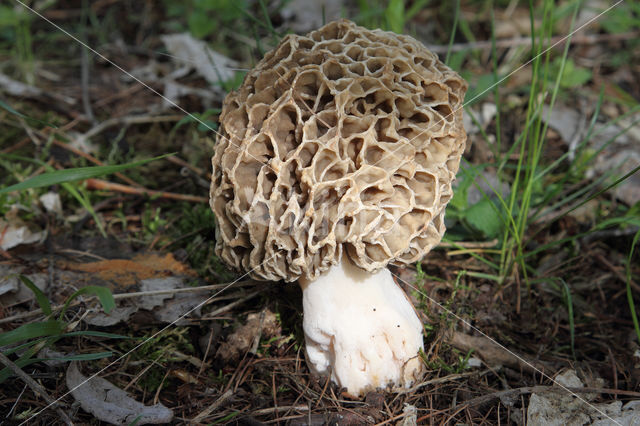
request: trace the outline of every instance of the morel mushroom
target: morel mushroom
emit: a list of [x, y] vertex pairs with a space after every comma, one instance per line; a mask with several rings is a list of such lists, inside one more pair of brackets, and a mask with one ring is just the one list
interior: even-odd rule
[[385, 267], [418, 262], [441, 238], [445, 230], [443, 218], [466, 139], [461, 108], [467, 84], [421, 44], [410, 37], [377, 30], [371, 31], [344, 20], [329, 24], [305, 36], [288, 35], [249, 72], [240, 88], [226, 97], [220, 120], [220, 132], [212, 161], [211, 206], [216, 216], [217, 237], [216, 254], [233, 268], [249, 272], [254, 278], [272, 281], [298, 281], [302, 287], [307, 359], [313, 372], [331, 375], [332, 380], [355, 396], [380, 387], [407, 387], [421, 376], [423, 369], [418, 353], [423, 348], [422, 325], [412, 305]]

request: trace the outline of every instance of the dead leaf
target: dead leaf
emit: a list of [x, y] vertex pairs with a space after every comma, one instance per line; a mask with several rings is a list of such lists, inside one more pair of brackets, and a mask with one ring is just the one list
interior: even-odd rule
[[[602, 403], [596, 403], [590, 402], [597, 398], [599, 394], [591, 393], [582, 394], [579, 399], [557, 386], [557, 390], [552, 390], [534, 393], [530, 397], [527, 413], [527, 425], [537, 426], [548, 425], [586, 425], [584, 424], [603, 426], [615, 423], [622, 425], [631, 425], [640, 416], [639, 401], [628, 402], [623, 408], [621, 401], [617, 401]], [[574, 370], [568, 370], [555, 377], [556, 383], [566, 387], [580, 388], [584, 386]]]
[[[16, 276], [9, 276], [21, 273], [21, 269], [16, 269], [9, 266], [0, 265], [0, 305], [7, 307], [11, 307], [35, 299], [34, 293], [22, 283], [20, 279]], [[47, 276], [44, 274], [37, 273], [33, 274], [25, 274], [25, 276], [41, 290], [46, 291], [48, 284]]]
[[[610, 182], [630, 172], [640, 164], [640, 126], [632, 123], [640, 116], [637, 114], [622, 120], [617, 124], [606, 123], [608, 124], [596, 123], [593, 127], [593, 135], [587, 143], [586, 148], [599, 153], [587, 170], [585, 176], [590, 179], [614, 170], [617, 172]], [[582, 142], [588, 129], [586, 116], [576, 109], [561, 105], [556, 105], [551, 112], [545, 104], [542, 113], [542, 118], [552, 129], [556, 131], [568, 146], [570, 160], [574, 159], [578, 145]], [[615, 196], [629, 205], [632, 205], [640, 201], [640, 175], [636, 173], [611, 190]]]
[[279, 326], [276, 315], [268, 309], [261, 312], [249, 314], [247, 318], [246, 324], [240, 327], [228, 337], [226, 342], [221, 345], [217, 352], [217, 356], [226, 361], [232, 360], [236, 360], [252, 348], [254, 341], [258, 340], [262, 336], [269, 338], [277, 336], [281, 334], [280, 326]]
[[223, 55], [210, 49], [205, 42], [196, 39], [187, 33], [164, 35], [161, 39], [174, 60], [187, 66], [195, 68], [197, 72], [211, 84], [227, 81], [233, 77], [235, 73], [233, 68], [237, 67], [237, 63]]
[[209, 297], [208, 294], [198, 293], [177, 293], [172, 299], [165, 303], [159, 308], [154, 310], [153, 314], [156, 319], [162, 322], [173, 323], [177, 325], [186, 325], [190, 323], [187, 319], [177, 319], [189, 312], [189, 317], [201, 317], [201, 312], [200, 307], [193, 309], [203, 302]]
[[[141, 281], [141, 292], [151, 292], [167, 290], [171, 290], [184, 287], [183, 279], [173, 276], [172, 277], [154, 278], [145, 279]], [[167, 299], [171, 299], [174, 295], [170, 294], [154, 294], [137, 298], [136, 302], [139, 307], [143, 309], [152, 310], [156, 307], [163, 305]]]
[[494, 200], [498, 199], [497, 195], [499, 194], [502, 199], [506, 199], [511, 192], [511, 188], [508, 182], [499, 179], [494, 171], [487, 169], [483, 169], [477, 172], [477, 175], [474, 180], [474, 184], [470, 186], [468, 190], [467, 201], [468, 205], [473, 205], [486, 198], [485, 195]]
[[39, 197], [40, 201], [47, 212], [62, 216], [63, 213], [61, 201], [59, 194], [54, 192], [47, 192]]
[[118, 307], [108, 314], [101, 312], [92, 312], [84, 318], [87, 323], [98, 326], [107, 326], [128, 320], [130, 316], [142, 309], [152, 312], [154, 317], [159, 321], [169, 323], [176, 321], [177, 325], [188, 324], [188, 320], [177, 320], [186, 313], [190, 311], [190, 316], [200, 317], [200, 308], [191, 310], [206, 300], [209, 296], [206, 292], [196, 293], [170, 293], [171, 290], [179, 289], [187, 287], [183, 277], [171, 276], [170, 277], [154, 278], [145, 279], [140, 281], [140, 291], [153, 293], [167, 291], [167, 294], [151, 294], [138, 296], [130, 299], [129, 303], [133, 304], [133, 306]]
[[546, 122], [548, 126], [557, 132], [566, 144], [572, 144], [576, 140], [580, 140], [586, 130], [586, 118], [579, 110], [561, 105], [555, 105], [552, 112], [547, 105], [543, 105], [542, 115], [541, 116], [542, 120]]
[[85, 411], [93, 415], [98, 419], [116, 425], [126, 425], [134, 423], [137, 425], [166, 423], [171, 421], [173, 417], [173, 411], [159, 403], [152, 406], [147, 406], [134, 400], [124, 391], [118, 388], [106, 380], [99, 377], [89, 379], [80, 372], [76, 362], [72, 362], [67, 370], [66, 383], [75, 399]]
[[126, 259], [113, 259], [87, 263], [63, 262], [58, 263], [60, 268], [74, 271], [87, 272], [93, 274], [96, 278], [113, 283], [115, 287], [113, 290], [119, 292], [129, 291], [131, 287], [135, 285], [139, 282], [146, 279], [178, 275], [185, 275], [194, 276], [195, 272], [176, 260], [170, 253], [163, 256], [145, 253], [137, 256], [130, 260]]
[[30, 244], [40, 242], [44, 240], [47, 234], [45, 231], [41, 231], [32, 226], [29, 226], [17, 216], [17, 209], [13, 209], [5, 214], [5, 218], [0, 220], [0, 249], [5, 250], [5, 251], [22, 244]]
[[484, 131], [497, 114], [497, 106], [493, 103], [485, 102], [478, 106], [468, 107], [477, 121], [477, 123], [473, 120], [470, 113], [465, 110], [463, 112], [463, 120], [464, 126], [468, 135], [474, 134], [480, 132], [480, 126]]
[[396, 423], [396, 426], [415, 426], [417, 423], [417, 408], [413, 405], [404, 402], [404, 406], [402, 415], [402, 419]]
[[111, 311], [108, 315], [102, 311], [90, 313], [83, 317], [83, 321], [88, 324], [102, 327], [111, 326], [126, 321], [134, 314], [139, 311], [137, 306], [124, 306], [122, 307], [117, 307], [111, 310]]
[[168, 79], [165, 79], [163, 106], [169, 108], [179, 101], [180, 97], [191, 95], [194, 95], [200, 98], [205, 105], [210, 106], [216, 101], [220, 101], [224, 96], [216, 92], [215, 88], [193, 88]]
[[8, 266], [0, 265], [0, 297], [7, 293], [12, 293], [18, 291], [20, 285], [18, 277], [11, 275], [16, 273], [14, 269]]

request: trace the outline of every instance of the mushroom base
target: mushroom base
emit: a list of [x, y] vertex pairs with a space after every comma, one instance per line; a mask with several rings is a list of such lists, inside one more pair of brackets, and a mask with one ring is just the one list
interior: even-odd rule
[[424, 368], [418, 354], [423, 347], [422, 324], [406, 295], [396, 284], [389, 270], [385, 269], [373, 274], [367, 272], [354, 265], [344, 256], [342, 262], [314, 281], [299, 281], [303, 291], [304, 329], [308, 362], [313, 372], [322, 375], [330, 375], [332, 380], [353, 395], [361, 395], [368, 391], [389, 386], [395, 389], [408, 387], [422, 376]]

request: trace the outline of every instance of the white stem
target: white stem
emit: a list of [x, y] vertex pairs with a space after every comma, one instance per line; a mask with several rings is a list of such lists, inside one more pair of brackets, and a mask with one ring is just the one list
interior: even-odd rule
[[412, 305], [402, 290], [398, 287], [387, 269], [371, 274], [355, 266], [344, 256], [342, 262], [313, 282], [299, 282], [303, 290], [304, 328], [307, 354], [311, 369], [317, 374], [331, 374], [332, 380], [342, 387], [346, 387], [349, 393], [356, 395], [390, 385], [395, 388], [409, 386], [422, 375], [423, 367], [417, 353], [423, 348], [422, 325]]

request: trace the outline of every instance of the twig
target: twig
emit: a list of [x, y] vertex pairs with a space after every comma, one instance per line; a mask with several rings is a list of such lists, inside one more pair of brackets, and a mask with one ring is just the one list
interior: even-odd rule
[[104, 106], [112, 102], [121, 98], [127, 97], [131, 97], [135, 92], [139, 91], [145, 87], [141, 84], [138, 83], [125, 89], [121, 91], [108, 96], [96, 101], [94, 105], [99, 108]]
[[166, 158], [169, 161], [182, 167], [184, 167], [192, 171], [198, 175], [206, 177], [209, 180], [211, 180], [211, 173], [202, 169], [192, 165], [178, 157], [174, 156], [170, 156]]
[[202, 203], [207, 203], [209, 202], [208, 198], [185, 194], [180, 194], [134, 187], [123, 185], [99, 179], [87, 179], [86, 184], [89, 189], [114, 191], [128, 194], [137, 195], [157, 196], [158, 197], [178, 200], [183, 201]]
[[32, 142], [37, 147], [41, 145], [41, 140], [39, 140], [37, 136], [36, 138], [36, 133], [31, 127], [27, 125], [26, 120], [22, 119], [24, 118], [19, 117], [19, 120], [23, 129], [24, 129], [27, 134], [28, 137]]
[[160, 354], [136, 375], [123, 389], [125, 392], [133, 385], [142, 377], [144, 376], [147, 371], [155, 365], [159, 365], [162, 369], [162, 366], [157, 362], [160, 358], [164, 356], [166, 352], [166, 348], [165, 350], [160, 352]]
[[228, 390], [219, 397], [216, 401], [192, 419], [190, 423], [199, 423], [208, 416], [228, 399], [233, 395], [233, 391]]
[[[487, 395], [483, 395], [466, 401], [460, 405], [464, 408], [487, 403], [495, 399], [514, 396], [553, 391], [561, 391], [562, 389], [556, 386], [533, 386], [531, 387], [525, 387], [500, 391]], [[578, 387], [567, 387], [567, 389], [573, 393], [602, 393], [638, 397], [640, 396], [640, 392], [627, 391], [623, 390], [602, 388]], [[456, 407], [451, 407], [452, 409]]]
[[30, 142], [30, 138], [27, 137], [23, 138], [23, 139], [11, 146], [0, 150], [0, 154], [7, 154], [17, 150], [26, 145]]
[[[594, 258], [604, 266], [608, 268], [621, 282], [626, 284], [627, 280], [626, 276], [608, 260], [603, 256], [599, 253], [595, 253]], [[630, 285], [635, 291], [640, 292], [640, 286], [634, 280], [630, 280], [629, 283]]]
[[76, 100], [70, 97], [60, 95], [56, 93], [48, 93], [36, 87], [27, 85], [18, 81], [12, 79], [4, 74], [0, 73], [0, 86], [4, 92], [11, 96], [24, 98], [28, 98], [41, 101], [44, 96], [57, 101], [72, 106], [75, 104]]
[[206, 360], [210, 352], [214, 334], [213, 330], [210, 330], [206, 349], [201, 362], [201, 366], [196, 376], [198, 380], [202, 374], [204, 368], [206, 364]]
[[[96, 158], [91, 155], [63, 142], [53, 138], [53, 144], [85, 159], [94, 164], [100, 166], [104, 166], [105, 164]], [[119, 172], [116, 172], [115, 175], [122, 180], [133, 186], [137, 187], [141, 187], [141, 185]]]
[[[33, 379], [1, 352], [0, 353], [0, 362], [8, 368], [26, 384], [30, 387], [32, 391], [43, 398], [49, 406], [55, 406], [56, 402], [51, 398], [43, 387]], [[66, 413], [59, 407], [56, 407], [56, 411], [62, 420], [68, 425], [73, 425], [73, 423]]]
[[[171, 295], [181, 293], [191, 293], [203, 291], [212, 291], [227, 287], [229, 283], [223, 283], [219, 284], [215, 284], [203, 286], [159, 290], [136, 292], [113, 294], [114, 299], [126, 299], [134, 297], [140, 297], [169, 294]], [[244, 284], [251, 284], [255, 285], [253, 281], [241, 281], [233, 285], [235, 288], [244, 286]]]
[[296, 406], [283, 406], [275, 407], [260, 409], [255, 411], [251, 411], [250, 414], [257, 416], [259, 416], [288, 411], [288, 410], [303, 411], [308, 411], [309, 407], [305, 405], [298, 405]]
[[7, 419], [11, 417], [16, 408], [20, 401], [24, 393], [28, 387], [29, 386], [25, 384], [22, 389], [22, 390], [16, 399], [11, 408], [6, 416]]
[[490, 369], [480, 371], [474, 371], [463, 373], [455, 374], [451, 374], [446, 376], [424, 381], [421, 382], [408, 389], [401, 390], [397, 392], [397, 396], [393, 399], [392, 403], [399, 397], [404, 394], [411, 394], [423, 387], [436, 384], [441, 384], [468, 377], [477, 375], [482, 376], [493, 371]]
[[[215, 290], [227, 287], [229, 283], [223, 283], [221, 284], [214, 284], [205, 286], [181, 288], [139, 292], [119, 293], [112, 295], [115, 300], [136, 297], [140, 297], [167, 294], [188, 293]], [[28, 312], [0, 319], [0, 324], [8, 323], [35, 317], [43, 313], [41, 309], [37, 308]], [[71, 303], [68, 307], [74, 307], [96, 298], [96, 296], [87, 296], [87, 298], [82, 300], [77, 300]], [[51, 307], [52, 312], [56, 312], [62, 309], [63, 305], [57, 305]], [[236, 287], [247, 283], [251, 283], [254, 281], [243, 281], [236, 283]], [[223, 311], [228, 309], [228, 304], [227, 306], [220, 308]], [[250, 297], [256, 296], [257, 292], [250, 295]], [[248, 300], [244, 298], [240, 300]]]
[[201, 320], [214, 319], [212, 318], [221, 313], [231, 309], [238, 305], [239, 305], [256, 296], [262, 292], [262, 290], [254, 292], [243, 298], [208, 313], [207, 317], [202, 317]]
[[126, 126], [134, 124], [143, 124], [165, 122], [172, 122], [181, 120], [185, 116], [179, 115], [155, 116], [143, 115], [141, 116], [129, 116], [112, 118], [102, 122], [85, 133], [76, 138], [74, 145], [85, 142], [92, 137], [101, 133], [109, 127], [118, 126]]

